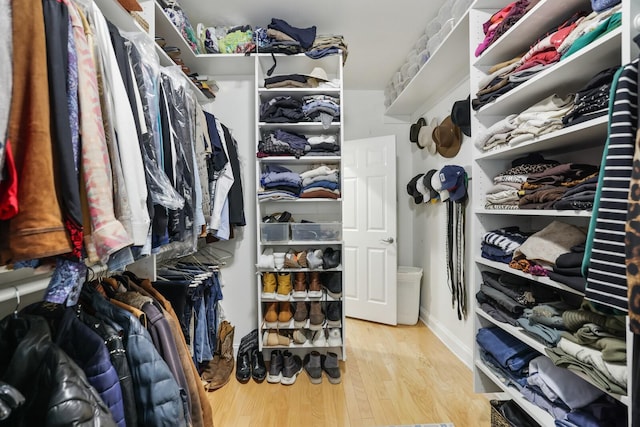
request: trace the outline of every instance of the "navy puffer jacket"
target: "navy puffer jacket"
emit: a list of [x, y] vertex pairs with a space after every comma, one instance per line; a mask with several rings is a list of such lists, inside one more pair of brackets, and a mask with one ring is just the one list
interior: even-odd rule
[[188, 413], [185, 417], [185, 405], [177, 383], [167, 365], [161, 357], [152, 342], [149, 334], [137, 318], [130, 313], [108, 302], [95, 289], [85, 286], [83, 293], [91, 298], [91, 303], [96, 311], [96, 317], [110, 319], [117, 323], [123, 328], [126, 352], [134, 383], [139, 424], [143, 426], [168, 427], [187, 426]]

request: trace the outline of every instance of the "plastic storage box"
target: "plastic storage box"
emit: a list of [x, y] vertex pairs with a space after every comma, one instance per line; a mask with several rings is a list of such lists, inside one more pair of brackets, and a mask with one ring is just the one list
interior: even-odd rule
[[289, 240], [289, 223], [260, 223], [260, 234], [262, 242], [285, 242]]
[[340, 241], [342, 237], [342, 223], [290, 223], [291, 228], [292, 240], [297, 241]]
[[420, 299], [420, 284], [423, 272], [422, 268], [414, 267], [399, 266], [397, 270], [397, 324], [414, 325], [418, 322]]

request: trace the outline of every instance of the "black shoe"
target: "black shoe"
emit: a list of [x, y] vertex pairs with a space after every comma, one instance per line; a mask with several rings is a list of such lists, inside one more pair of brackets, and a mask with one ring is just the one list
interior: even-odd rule
[[304, 368], [312, 384], [321, 384], [322, 380], [322, 367], [321, 356], [318, 351], [312, 351], [306, 355], [303, 362]]
[[330, 383], [335, 384], [339, 384], [341, 381], [341, 377], [340, 370], [336, 353], [329, 352], [325, 355], [322, 355], [321, 358], [322, 368], [326, 375]]
[[340, 298], [342, 295], [342, 272], [324, 272], [321, 276], [321, 280], [323, 285], [327, 290], [327, 292], [331, 297], [336, 298]]
[[298, 374], [302, 371], [303, 367], [301, 358], [297, 355], [293, 355], [289, 352], [285, 350], [284, 357], [284, 363], [283, 367], [282, 374], [281, 384], [286, 385], [291, 385], [295, 383]]
[[251, 356], [251, 373], [252, 377], [255, 381], [259, 383], [263, 382], [266, 376], [266, 368], [263, 357], [262, 352], [257, 350], [253, 350]]
[[248, 353], [244, 352], [238, 354], [237, 360], [236, 371], [236, 379], [241, 383], [247, 383], [251, 377], [251, 366], [250, 357]]
[[330, 247], [324, 250], [322, 258], [323, 262], [323, 269], [329, 269], [338, 267], [340, 265], [341, 255], [341, 250], [335, 250]]
[[330, 327], [340, 327], [342, 318], [341, 309], [341, 301], [333, 301], [331, 302], [327, 302], [326, 311], [327, 325]]
[[267, 382], [272, 383], [280, 383], [282, 377], [283, 361], [283, 356], [281, 350], [272, 350], [271, 353], [270, 365], [267, 378]]

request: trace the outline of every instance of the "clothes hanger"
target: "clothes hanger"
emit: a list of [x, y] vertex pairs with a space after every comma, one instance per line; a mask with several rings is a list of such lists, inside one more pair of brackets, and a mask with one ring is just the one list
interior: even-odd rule
[[14, 290], [15, 288], [16, 306], [13, 313], [13, 318], [16, 319], [18, 318], [18, 314], [21, 301], [20, 298], [20, 294], [19, 290], [17, 286], [13, 286]]

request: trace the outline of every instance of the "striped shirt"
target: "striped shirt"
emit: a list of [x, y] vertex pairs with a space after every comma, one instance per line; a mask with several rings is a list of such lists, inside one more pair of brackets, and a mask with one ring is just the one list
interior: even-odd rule
[[625, 228], [627, 217], [629, 188], [632, 174], [638, 114], [637, 102], [638, 96], [638, 59], [625, 66], [618, 80], [612, 108], [609, 112], [610, 120], [609, 138], [605, 156], [605, 163], [602, 180], [600, 184], [600, 200], [596, 220], [590, 264], [588, 268], [585, 295], [586, 299], [626, 311], [628, 306], [625, 254]]

